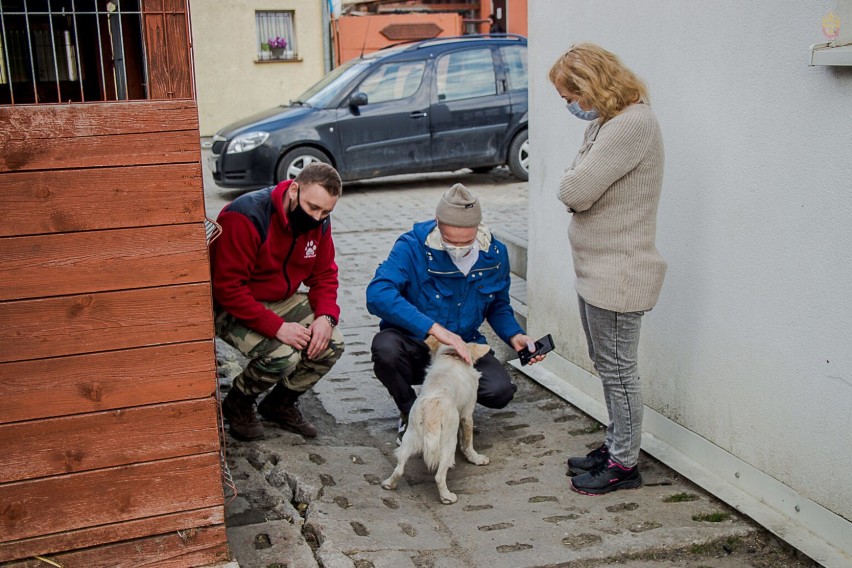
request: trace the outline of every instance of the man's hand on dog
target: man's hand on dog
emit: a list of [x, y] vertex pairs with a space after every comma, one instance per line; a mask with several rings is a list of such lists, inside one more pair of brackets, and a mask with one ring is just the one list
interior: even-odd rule
[[[531, 352], [536, 351], [535, 341], [530, 337], [524, 334], [518, 334], [509, 339], [515, 351], [519, 352], [527, 348]], [[543, 354], [531, 358], [528, 364], [531, 365], [541, 361], [547, 356]]]
[[467, 345], [460, 336], [448, 330], [439, 324], [435, 322], [430, 328], [428, 333], [444, 344], [453, 347], [458, 354], [464, 359], [467, 364], [472, 364], [471, 356]]

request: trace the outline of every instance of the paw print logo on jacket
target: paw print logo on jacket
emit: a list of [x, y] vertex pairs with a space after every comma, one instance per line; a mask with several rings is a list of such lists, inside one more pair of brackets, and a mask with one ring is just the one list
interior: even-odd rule
[[312, 258], [316, 257], [316, 253], [317, 245], [314, 240], [309, 240], [306, 245], [304, 258]]

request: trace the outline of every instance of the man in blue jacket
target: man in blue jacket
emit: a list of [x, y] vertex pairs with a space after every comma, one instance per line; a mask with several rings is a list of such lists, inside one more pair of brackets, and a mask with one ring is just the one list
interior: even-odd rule
[[[437, 207], [435, 219], [415, 224], [412, 230], [399, 237], [388, 257], [378, 268], [366, 291], [368, 311], [381, 318], [380, 329], [372, 341], [372, 359], [376, 376], [388, 390], [400, 411], [398, 444], [407, 425], [407, 416], [417, 396], [411, 385], [422, 384], [431, 353], [423, 340], [430, 335], [442, 343], [452, 346], [470, 362], [467, 342], [487, 343], [479, 328], [486, 319], [498, 336], [517, 351], [534, 344], [517, 322], [509, 301], [510, 269], [506, 246], [495, 239], [483, 223], [478, 197], [458, 183], [442, 195]], [[504, 408], [518, 389], [492, 351], [477, 362], [476, 369], [481, 372], [477, 401], [488, 408]]]

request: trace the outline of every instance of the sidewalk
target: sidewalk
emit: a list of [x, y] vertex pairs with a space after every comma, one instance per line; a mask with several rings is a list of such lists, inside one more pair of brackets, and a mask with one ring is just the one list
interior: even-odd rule
[[[603, 426], [511, 368], [520, 390], [507, 408], [496, 411], [477, 406], [475, 446], [492, 460], [489, 466], [476, 467], [459, 455], [447, 483], [460, 497], [455, 505], [441, 505], [433, 480], [419, 458], [411, 461], [397, 491], [386, 491], [378, 484], [393, 470], [397, 411], [388, 394], [372, 374], [369, 345], [378, 323], [365, 309], [365, 286], [397, 237], [415, 221], [432, 217], [440, 193], [459, 180], [481, 196], [485, 220], [505, 241], [526, 242], [527, 184], [513, 181], [504, 170], [485, 175], [435, 176], [427, 180], [348, 184], [333, 216], [333, 230], [341, 279], [341, 327], [346, 339], [346, 353], [332, 371], [304, 399], [302, 410], [320, 429], [320, 437], [309, 441], [266, 423], [267, 439], [247, 444], [227, 438], [227, 460], [238, 494], [227, 499], [226, 514], [229, 540], [240, 567], [345, 568], [524, 568], [566, 566], [695, 567], [730, 568], [738, 566], [807, 567], [815, 564], [797, 558], [748, 520], [643, 453], [640, 461], [645, 487], [592, 498], [569, 491], [564, 462], [567, 456], [583, 454], [601, 443]], [[221, 383], [224, 390], [237, 371], [236, 360], [223, 354]], [[499, 358], [509, 361], [514, 354], [486, 329]], [[513, 301], [523, 310], [524, 280], [513, 281]]]

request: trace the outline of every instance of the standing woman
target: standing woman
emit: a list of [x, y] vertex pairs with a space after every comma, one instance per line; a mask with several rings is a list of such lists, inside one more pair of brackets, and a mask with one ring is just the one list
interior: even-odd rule
[[604, 444], [584, 457], [568, 458], [572, 489], [583, 494], [603, 494], [614, 490], [641, 487], [642, 480], [637, 466], [641, 441], [643, 407], [637, 363], [637, 353], [642, 315], [657, 303], [667, 266], [655, 247], [656, 218], [663, 178], [664, 150], [659, 124], [647, 101], [646, 86], [615, 55], [592, 43], [573, 45], [550, 69], [549, 78], [575, 118], [590, 121], [577, 157], [561, 177], [558, 196], [572, 216], [568, 233], [572, 252], [581, 319], [588, 345], [589, 355], [602, 382], [609, 420]]

